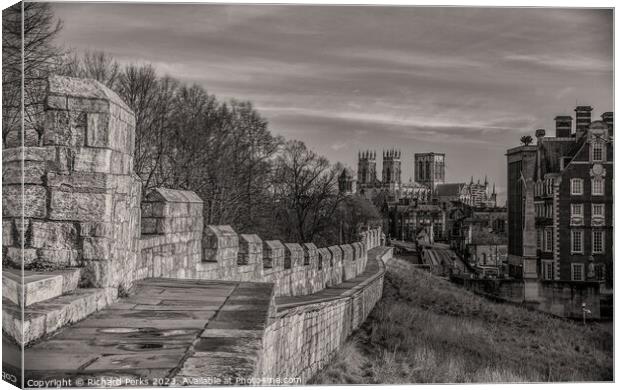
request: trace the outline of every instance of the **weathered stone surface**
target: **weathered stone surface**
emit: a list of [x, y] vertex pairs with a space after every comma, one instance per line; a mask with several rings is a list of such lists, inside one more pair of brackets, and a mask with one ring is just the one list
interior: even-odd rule
[[108, 149], [82, 148], [77, 148], [76, 150], [73, 169], [78, 172], [89, 172], [110, 173], [111, 169], [112, 151]]
[[9, 263], [18, 268], [24, 267], [28, 267], [35, 263], [37, 259], [37, 253], [36, 249], [28, 248], [23, 249], [23, 251], [21, 247], [7, 247], [6, 250], [5, 258]]
[[112, 216], [112, 194], [87, 193], [56, 190], [52, 189], [50, 196], [50, 205], [49, 218], [56, 220], [71, 220], [101, 222], [109, 222]]
[[82, 256], [85, 260], [93, 260], [97, 259], [104, 260], [109, 259], [111, 255], [112, 245], [112, 240], [104, 237], [83, 237]]
[[37, 264], [44, 266], [63, 267], [70, 267], [78, 265], [78, 251], [74, 249], [57, 249], [41, 248], [37, 250]]
[[66, 249], [73, 249], [77, 244], [77, 232], [73, 223], [67, 222], [51, 222], [32, 221], [31, 226], [31, 241], [30, 245], [35, 248]]
[[88, 315], [110, 304], [116, 297], [116, 289], [80, 289], [43, 302], [36, 303], [24, 310], [24, 319], [23, 323], [21, 309], [8, 300], [3, 299], [3, 331], [17, 342], [26, 344], [38, 339], [46, 334], [52, 332], [69, 323], [76, 322], [84, 318]]
[[45, 218], [47, 210], [47, 192], [45, 187], [36, 185], [27, 185], [23, 186], [23, 198], [22, 195], [22, 186], [18, 185], [3, 185], [3, 217], [10, 217]]
[[15, 244], [14, 236], [16, 232], [13, 229], [13, 223], [14, 223], [13, 219], [7, 219], [3, 218], [2, 223], [2, 245], [5, 246], [11, 246]]
[[54, 298], [64, 293], [75, 290], [77, 288], [79, 277], [79, 269], [70, 269], [61, 271], [41, 272], [26, 271], [5, 269], [2, 276], [3, 283], [2, 296], [15, 304], [20, 305], [23, 299], [24, 306], [28, 306], [43, 301]]

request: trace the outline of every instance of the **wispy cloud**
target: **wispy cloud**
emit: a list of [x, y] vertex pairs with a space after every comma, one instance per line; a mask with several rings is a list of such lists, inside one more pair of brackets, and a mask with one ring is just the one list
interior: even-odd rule
[[556, 70], [560, 69], [573, 71], [596, 72], [611, 72], [613, 65], [611, 61], [583, 56], [576, 54], [567, 55], [547, 54], [509, 54], [502, 57], [506, 60], [532, 64], [541, 66]]
[[[597, 113], [612, 109], [612, 11], [597, 9], [518, 8], [342, 7], [260, 5], [73, 3], [52, 3], [65, 26], [58, 43], [74, 48], [106, 50], [124, 63], [139, 62], [154, 64], [160, 73], [202, 85], [222, 99], [234, 98], [252, 101], [275, 133], [302, 140], [332, 160], [356, 166], [357, 149], [399, 147], [408, 158], [418, 151], [439, 151], [447, 153], [450, 181], [486, 174], [505, 189], [505, 149], [518, 143], [518, 137], [540, 127], [552, 129], [554, 115], [571, 114], [575, 101], [594, 106]], [[412, 161], [403, 161], [403, 178], [413, 175]]]

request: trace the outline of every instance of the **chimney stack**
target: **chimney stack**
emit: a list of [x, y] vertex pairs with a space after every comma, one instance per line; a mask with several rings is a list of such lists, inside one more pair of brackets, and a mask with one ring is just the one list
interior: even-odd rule
[[558, 116], [555, 118], [556, 126], [556, 137], [560, 137], [565, 138], [571, 136], [572, 126], [572, 116]]
[[576, 138], [580, 138], [582, 135], [586, 133], [589, 126], [591, 122], [591, 116], [592, 106], [577, 106], [575, 110], [576, 114]]
[[613, 112], [606, 112], [601, 115], [601, 117], [603, 121], [608, 127], [608, 132], [609, 136], [613, 136]]
[[537, 139], [537, 143], [541, 143], [541, 139], [545, 137], [545, 129], [538, 129], [535, 131], [535, 135]]

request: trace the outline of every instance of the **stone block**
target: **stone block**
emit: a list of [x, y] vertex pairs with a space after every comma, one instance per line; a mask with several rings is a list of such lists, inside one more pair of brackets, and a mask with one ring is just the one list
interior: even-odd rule
[[100, 237], [84, 237], [83, 240], [82, 253], [82, 257], [86, 260], [106, 260], [111, 258], [112, 243], [111, 239]]
[[117, 181], [115, 177], [109, 174], [99, 173], [74, 172], [71, 174], [62, 174], [48, 173], [47, 178], [47, 183], [49, 187], [55, 188], [57, 187], [70, 188], [74, 191], [79, 192], [93, 192], [100, 193], [111, 192], [116, 189]]
[[33, 265], [37, 260], [37, 254], [36, 249], [30, 248], [24, 248], [22, 251], [22, 247], [8, 247], [5, 251], [5, 258], [8, 262], [16, 267], [21, 268], [22, 263], [24, 267], [29, 267]]
[[216, 226], [214, 225], [208, 225], [204, 231], [202, 242], [203, 242], [203, 248], [215, 249], [224, 248], [238, 248], [239, 243], [237, 235], [231, 227], [227, 225]]
[[56, 249], [42, 248], [37, 250], [37, 256], [38, 258], [37, 263], [41, 264], [41, 265], [58, 267], [77, 266], [78, 264], [78, 251], [74, 249]]
[[80, 230], [80, 236], [85, 237], [103, 237], [112, 238], [113, 234], [113, 227], [112, 223], [108, 222], [82, 222], [79, 224]]
[[269, 268], [280, 269], [283, 267], [284, 257], [284, 245], [280, 241], [276, 240], [268, 240], [263, 242], [263, 264], [264, 268]]
[[239, 237], [238, 265], [254, 264], [258, 262], [262, 263], [263, 255], [262, 253], [263, 249], [263, 243], [259, 236], [255, 234], [240, 234]]
[[102, 148], [111, 146], [110, 133], [108, 127], [110, 120], [109, 114], [105, 113], [88, 113], [87, 116], [86, 141], [86, 145], [92, 147], [100, 147]]
[[300, 244], [296, 243], [284, 243], [285, 248], [284, 267], [286, 269], [303, 266], [303, 249]]
[[318, 259], [319, 269], [321, 269], [324, 267], [331, 267], [332, 265], [332, 255], [328, 248], [320, 248], [317, 250], [318, 254]]
[[67, 110], [68, 108], [67, 101], [67, 97], [66, 96], [58, 95], [54, 95], [48, 94], [47, 98], [46, 99], [46, 107], [47, 109], [58, 110]]
[[332, 254], [333, 264], [342, 261], [343, 252], [340, 246], [331, 246], [327, 248], [331, 253]]
[[23, 185], [24, 192], [22, 197], [22, 185], [3, 185], [3, 217], [16, 217], [37, 218], [45, 218], [47, 210], [47, 192], [45, 187], [36, 185]]
[[[119, 265], [117, 262], [107, 261], [88, 261], [82, 266], [81, 279], [80, 283], [82, 286], [98, 288], [105, 287], [116, 287], [120, 284], [121, 278]], [[159, 259], [158, 268], [154, 274], [155, 277], [161, 276], [161, 259]]]
[[313, 267], [317, 267], [318, 255], [317, 249], [318, 251], [318, 249], [314, 243], [305, 243], [303, 244], [304, 254], [304, 265], [310, 265]]
[[14, 245], [15, 242], [14, 237], [16, 233], [13, 227], [13, 223], [14, 223], [13, 219], [4, 219], [3, 217], [2, 224], [2, 245], [6, 247]]
[[112, 194], [87, 193], [67, 191], [52, 189], [50, 197], [50, 206], [49, 217], [54, 220], [65, 220], [103, 222], [110, 222], [112, 215]]
[[76, 111], [90, 113], [101, 113], [108, 112], [110, 106], [108, 101], [104, 99], [90, 98], [80, 98], [68, 96], [68, 109], [71, 111]]
[[23, 133], [23, 140], [22, 137], [22, 130], [14, 130], [7, 133], [5, 138], [4, 147], [9, 148], [22, 147], [20, 146], [34, 147], [39, 146], [39, 134], [36, 130], [32, 129], [25, 129]]
[[24, 161], [23, 168], [21, 162], [11, 162], [3, 164], [3, 184], [21, 184], [22, 182], [26, 184], [43, 184], [43, 178], [47, 170], [47, 163], [38, 161]]
[[52, 145], [75, 146], [74, 135], [71, 126], [71, 116], [68, 111], [54, 110], [49, 110], [45, 112], [45, 122], [42, 140], [43, 145]]
[[74, 163], [73, 167], [76, 172], [92, 172], [109, 173], [111, 170], [112, 151], [108, 149], [90, 148], [81, 147], [76, 149]]
[[32, 221], [31, 226], [31, 241], [30, 245], [35, 248], [64, 249], [75, 249], [77, 245], [77, 230], [73, 223], [65, 222], [51, 222]]

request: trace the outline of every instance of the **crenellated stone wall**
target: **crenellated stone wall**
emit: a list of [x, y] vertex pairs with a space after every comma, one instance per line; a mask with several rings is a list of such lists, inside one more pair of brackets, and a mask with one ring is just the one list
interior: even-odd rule
[[[21, 245], [24, 240], [23, 264], [26, 269], [63, 269], [69, 267], [80, 267], [80, 285], [86, 287], [109, 288], [112, 295], [120, 287], [129, 289], [138, 253], [139, 223], [140, 182], [133, 170], [134, 137], [135, 121], [133, 113], [117, 95], [97, 81], [54, 76], [49, 79], [43, 126], [40, 132], [29, 130], [22, 147], [20, 137], [7, 136], [3, 153], [3, 266], [19, 270], [22, 265]], [[22, 158], [24, 163], [24, 197], [21, 196]], [[22, 215], [25, 219], [22, 227]]]
[[149, 192], [141, 204], [141, 211], [142, 215], [141, 224], [140, 255], [135, 269], [134, 279], [138, 280], [152, 277], [183, 278], [196, 278], [196, 268], [202, 257], [201, 243], [203, 230], [203, 201], [194, 193], [190, 191], [173, 190], [162, 188], [158, 188]]
[[361, 233], [359, 242], [324, 248], [318, 248], [312, 243], [282, 243], [276, 240], [263, 241], [256, 235], [237, 235], [230, 226], [206, 226], [203, 235], [203, 260], [197, 267], [196, 278], [226, 280], [264, 282], [275, 283], [275, 296], [297, 296], [310, 294], [354, 278], [366, 268], [367, 250], [379, 246], [382, 234], [380, 228]]

